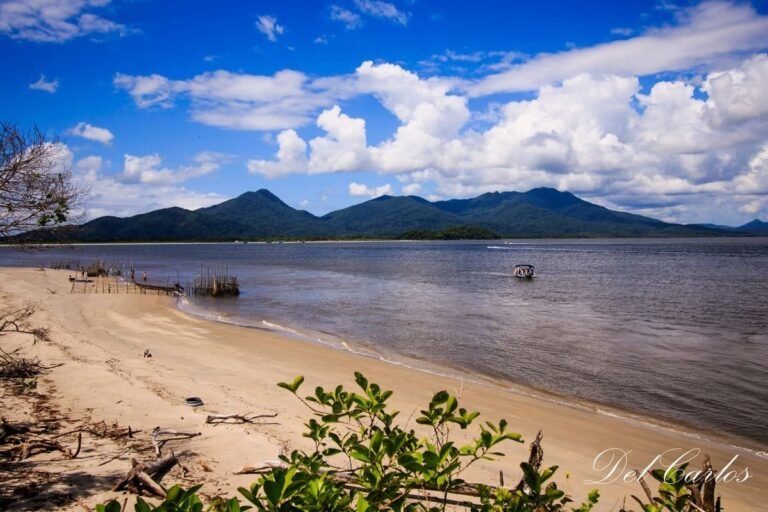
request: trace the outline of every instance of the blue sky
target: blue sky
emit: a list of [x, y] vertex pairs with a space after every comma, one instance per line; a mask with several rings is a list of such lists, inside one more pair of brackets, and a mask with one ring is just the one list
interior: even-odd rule
[[739, 224], [768, 214], [768, 4], [764, 2], [449, 2], [363, 0], [218, 2], [129, 0], [0, 0], [0, 48], [6, 71], [0, 85], [0, 119], [27, 127], [34, 125], [61, 138], [60, 157], [90, 189], [87, 216], [128, 215], [174, 204], [196, 209], [249, 191], [267, 187], [291, 205], [321, 214], [383, 194], [415, 194], [432, 199], [474, 196], [487, 191], [553, 186], [607, 206], [674, 221]]

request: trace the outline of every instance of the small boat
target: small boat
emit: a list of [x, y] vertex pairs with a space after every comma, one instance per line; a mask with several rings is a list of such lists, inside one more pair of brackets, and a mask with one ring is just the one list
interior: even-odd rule
[[513, 270], [513, 276], [518, 278], [525, 279], [530, 279], [535, 277], [535, 271], [533, 265], [525, 264], [516, 265]]

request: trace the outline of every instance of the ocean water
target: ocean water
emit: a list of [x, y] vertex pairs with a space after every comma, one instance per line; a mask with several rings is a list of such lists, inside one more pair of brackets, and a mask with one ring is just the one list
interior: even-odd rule
[[[178, 305], [192, 313], [219, 320], [262, 328], [282, 329], [306, 339], [417, 367], [491, 379], [503, 385], [522, 384], [574, 399], [662, 419], [710, 433], [736, 437], [755, 448], [768, 445], [768, 238], [735, 239], [543, 240], [500, 242], [420, 242], [131, 245], [72, 246], [29, 252], [1, 248], [0, 265], [42, 266], [67, 260], [84, 263], [99, 259], [135, 264], [137, 272], [149, 271], [151, 282], [186, 282], [202, 268], [225, 269], [239, 277], [242, 293], [237, 299], [182, 299]], [[510, 276], [514, 264], [534, 263], [538, 277], [521, 281]]]

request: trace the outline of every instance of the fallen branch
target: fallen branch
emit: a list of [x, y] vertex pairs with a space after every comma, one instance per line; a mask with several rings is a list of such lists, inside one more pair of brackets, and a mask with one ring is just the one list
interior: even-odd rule
[[228, 423], [233, 424], [254, 423], [255, 420], [262, 418], [272, 418], [277, 417], [278, 413], [276, 412], [272, 414], [258, 414], [254, 413], [238, 414], [216, 414], [208, 415], [206, 419], [207, 424], [214, 424]]
[[128, 474], [113, 487], [111, 491], [119, 491], [131, 486], [138, 492], [144, 489], [163, 499], [166, 495], [166, 491], [159, 483], [163, 476], [178, 463], [178, 459], [172, 451], [171, 453], [162, 458], [146, 463], [139, 463], [134, 460], [132, 462], [132, 467]]
[[273, 469], [282, 468], [287, 467], [285, 463], [281, 461], [265, 461], [262, 465], [258, 466], [245, 466], [238, 471], [234, 472], [235, 475], [248, 474], [263, 474], [268, 472]]
[[10, 332], [32, 335], [35, 343], [39, 340], [46, 341], [49, 339], [49, 330], [44, 328], [30, 328], [28, 321], [35, 311], [35, 306], [28, 304], [23, 307], [16, 310], [10, 311], [0, 312], [0, 336]]
[[[192, 433], [194, 432], [184, 432], [173, 430], [162, 429], [159, 427], [155, 427], [152, 432], [151, 436], [156, 455], [160, 458], [163, 446], [169, 441], [182, 440], [188, 439], [202, 435], [200, 432]], [[165, 436], [171, 436], [169, 437], [163, 437]]]
[[79, 453], [81, 446], [81, 434], [78, 438], [78, 444], [75, 452], [73, 452], [59, 442], [54, 440], [48, 440], [38, 439], [25, 442], [21, 447], [20, 460], [23, 460], [28, 458], [35, 454], [53, 451], [60, 451], [66, 458], [71, 459], [76, 457]]

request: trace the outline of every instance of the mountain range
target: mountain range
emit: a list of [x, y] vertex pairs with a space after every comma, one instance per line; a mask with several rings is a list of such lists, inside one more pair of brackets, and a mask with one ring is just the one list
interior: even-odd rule
[[[735, 235], [762, 234], [768, 224], [757, 220], [740, 228], [727, 228], [709, 225], [686, 225], [667, 223], [656, 219], [608, 209], [581, 199], [570, 193], [550, 188], [536, 188], [526, 192], [492, 192], [469, 199], [457, 199], [432, 202], [416, 196], [383, 196], [318, 217], [305, 211], [292, 208], [266, 189], [245, 193], [235, 198], [213, 206], [192, 210], [177, 207], [167, 208], [125, 218], [105, 216], [58, 233], [57, 240], [76, 242], [151, 241], [215, 241], [283, 239], [406, 238], [454, 238], [460, 234], [475, 238], [514, 237], [647, 237]], [[25, 237], [32, 240], [50, 239], [50, 234], [36, 232]]]

